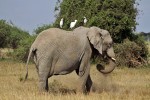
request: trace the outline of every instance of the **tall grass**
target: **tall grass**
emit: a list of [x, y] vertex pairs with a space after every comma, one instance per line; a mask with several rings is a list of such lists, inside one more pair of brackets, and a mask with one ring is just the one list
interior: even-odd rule
[[23, 63], [18, 63], [9, 61], [1, 61], [0, 64], [0, 100], [150, 100], [150, 68], [128, 69], [126, 68], [122, 69], [116, 68], [111, 74], [107, 75], [103, 75], [99, 73], [96, 69], [94, 65], [91, 66], [91, 73], [92, 79], [94, 82], [95, 90], [96, 91], [87, 95], [77, 93], [76, 95], [75, 90], [75, 89], [78, 83], [77, 79], [78, 79], [77, 75], [74, 72], [70, 74], [62, 76], [54, 76], [50, 78], [49, 79], [49, 86], [50, 92], [46, 93], [39, 93], [38, 88], [38, 77], [36, 71], [35, 66], [32, 64], [29, 65], [29, 77], [28, 79], [25, 83], [21, 80], [24, 78], [25, 72], [25, 68]]

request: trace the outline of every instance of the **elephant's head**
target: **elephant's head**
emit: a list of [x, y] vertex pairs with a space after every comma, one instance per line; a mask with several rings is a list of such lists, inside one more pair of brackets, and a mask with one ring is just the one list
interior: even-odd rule
[[86, 34], [93, 48], [97, 50], [99, 53], [100, 54], [103, 56], [107, 56], [107, 57], [109, 60], [109, 64], [104, 67], [106, 68], [98, 68], [101, 66], [97, 65], [97, 68], [100, 72], [105, 73], [109, 73], [113, 71], [115, 67], [116, 63], [115, 65], [115, 54], [113, 48], [113, 42], [111, 37], [108, 31], [103, 29], [101, 29], [97, 27], [93, 26], [93, 27], [88, 28], [82, 27], [78, 27], [80, 28], [75, 29], [75, 33], [80, 31], [80, 34], [82, 34], [86, 32]]

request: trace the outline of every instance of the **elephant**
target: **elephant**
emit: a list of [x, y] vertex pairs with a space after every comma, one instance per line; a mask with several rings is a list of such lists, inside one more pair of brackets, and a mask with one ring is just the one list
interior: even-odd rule
[[92, 54], [93, 47], [94, 48], [99, 51], [99, 55], [103, 55], [104, 51], [109, 58], [110, 62], [107, 67], [109, 68], [107, 68], [99, 69], [99, 71], [105, 74], [109, 73], [113, 71], [115, 67], [115, 56], [112, 45], [113, 42], [110, 35], [108, 31], [100, 29], [101, 28], [96, 27], [92, 27], [88, 28], [84, 27], [78, 27], [72, 31], [68, 31], [57, 28], [52, 28], [45, 30], [40, 33], [39, 34], [31, 46], [30, 49], [26, 64], [27, 71], [26, 73], [25, 80], [27, 79], [28, 75], [28, 66], [27, 66], [31, 57], [33, 57], [34, 62], [36, 67], [39, 78], [39, 90], [42, 91], [48, 91], [48, 78], [49, 78], [54, 75], [63, 75], [68, 74], [74, 71], [76, 71], [77, 74], [79, 78], [78, 79], [79, 84], [78, 84], [77, 88], [77, 92], [83, 93], [92, 91], [92, 81], [90, 75], [90, 61]]

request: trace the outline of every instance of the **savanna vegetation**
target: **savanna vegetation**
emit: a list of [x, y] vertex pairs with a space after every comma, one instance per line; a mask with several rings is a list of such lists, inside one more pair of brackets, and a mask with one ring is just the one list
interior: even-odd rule
[[[57, 5], [55, 9], [57, 12], [57, 10], [61, 11], [57, 14], [57, 18], [54, 24], [55, 27], [59, 27], [59, 22], [61, 18], [64, 18], [64, 24], [63, 29], [68, 29], [70, 22], [75, 20], [76, 18], [78, 21], [76, 27], [81, 26], [83, 25], [88, 27], [93, 26], [97, 26], [103, 29], [105, 29], [109, 31], [112, 37], [115, 44], [115, 51], [117, 54], [117, 64], [122, 66], [126, 65], [130, 67], [135, 67], [140, 66], [144, 64], [146, 64], [148, 52], [146, 45], [142, 39], [141, 36], [137, 36], [133, 33], [136, 28], [137, 23], [136, 21], [136, 17], [138, 14], [138, 9], [135, 7], [138, 5], [138, 1], [137, 3], [136, 0], [99, 0], [64, 0], [61, 2], [58, 0]], [[87, 17], [88, 21], [86, 25], [83, 24], [83, 16]], [[124, 57], [127, 53], [128, 55], [129, 56], [125, 57]], [[134, 45], [136, 46], [131, 46]], [[122, 58], [121, 60], [119, 59]]]
[[67, 75], [61, 76], [54, 76], [49, 79], [49, 87], [50, 91], [47, 93], [42, 93], [44, 94], [39, 93], [38, 88], [38, 76], [36, 72], [34, 64], [30, 64], [29, 67], [29, 76], [28, 80], [24, 83], [23, 80], [25, 73], [25, 64], [23, 63], [18, 63], [10, 61], [1, 61], [0, 64], [0, 100], [149, 100], [150, 98], [150, 77], [149, 68], [129, 68], [131, 69], [125, 68], [116, 68], [111, 74], [107, 75], [103, 75], [99, 73], [96, 69], [94, 65], [91, 66], [91, 75], [93, 82], [94, 80], [95, 88], [96, 92], [92, 93], [88, 95], [80, 94], [79, 93], [75, 94], [76, 83], [78, 78], [75, 72], [72, 73]]
[[[1, 47], [0, 52], [0, 57], [1, 59], [8, 58], [12, 58], [18, 60], [25, 61], [27, 57], [30, 46], [32, 43], [36, 36], [37, 35], [31, 35], [27, 32], [19, 28], [12, 23], [9, 23], [5, 20], [0, 20], [0, 49]], [[9, 49], [6, 49], [7, 48]], [[15, 52], [12, 52], [13, 51]]]
[[[147, 65], [148, 59], [148, 49], [146, 44], [143, 38], [139, 35], [134, 35], [136, 34], [134, 31], [136, 28], [137, 23], [135, 19], [138, 14], [138, 9], [135, 7], [139, 4], [134, 0], [129, 0], [123, 1], [125, 0], [94, 0], [96, 1], [88, 0], [58, 0], [56, 4], [55, 11], [57, 12], [56, 15], [56, 20], [53, 24], [45, 25], [38, 27], [35, 30], [36, 35], [31, 35], [27, 32], [17, 27], [13, 24], [12, 23], [10, 24], [4, 20], [0, 20], [0, 48], [10, 48], [14, 49], [14, 53], [12, 54], [13, 58], [23, 61], [26, 61], [27, 56], [29, 49], [30, 46], [38, 34], [42, 31], [51, 27], [59, 27], [59, 22], [61, 18], [64, 18], [64, 22], [63, 29], [67, 30], [71, 30], [69, 28], [70, 22], [75, 20], [76, 18], [78, 21], [76, 27], [81, 26], [91, 27], [92, 26], [96, 26], [109, 31], [114, 41], [114, 48], [116, 53], [117, 61], [118, 66], [137, 67], [145, 65]], [[83, 17], [86, 16], [88, 20], [87, 24], [83, 26]], [[93, 61], [98, 61], [99, 58], [95, 57]]]
[[[0, 19], [0, 100], [36, 100], [59, 99], [64, 100], [68, 99], [72, 100], [76, 99], [91, 100], [91, 99], [98, 100], [100, 99], [105, 100], [142, 100], [140, 99], [146, 100], [150, 99], [150, 74], [149, 72], [150, 68], [149, 63], [150, 65], [150, 43], [144, 41], [144, 38], [141, 36], [136, 34], [134, 31], [137, 25], [136, 18], [138, 14], [138, 9], [135, 7], [139, 4], [134, 0], [58, 0], [55, 9], [56, 13], [56, 20], [54, 23], [47, 25], [42, 25], [35, 30], [35, 34], [30, 34], [16, 26], [12, 23], [9, 23], [5, 20]], [[25, 70], [25, 64], [22, 62], [25, 62], [27, 58], [29, 49], [32, 43], [38, 34], [42, 31], [51, 27], [59, 27], [59, 22], [61, 18], [64, 18], [64, 22], [63, 29], [70, 30], [69, 27], [71, 21], [78, 20], [76, 27], [83, 26], [83, 16], [87, 17], [88, 21], [84, 26], [88, 27], [95, 26], [105, 29], [109, 31], [114, 41], [114, 47], [116, 55], [117, 61], [117, 67], [114, 72], [108, 75], [103, 75], [96, 71], [95, 65], [93, 63], [91, 72], [92, 76], [92, 80], [94, 81], [96, 92], [89, 95], [75, 94], [75, 86], [71, 86], [76, 82], [77, 77], [76, 77], [75, 73], [70, 74], [65, 76], [61, 76], [53, 77], [49, 80], [50, 92], [43, 94], [39, 94], [38, 89], [38, 79], [35, 67], [32, 63], [29, 66], [29, 79], [24, 84], [23, 81]], [[93, 62], [101, 62], [98, 57], [94, 57]]]
[[[97, 26], [103, 29], [105, 29], [109, 31], [113, 39], [114, 43], [114, 48], [116, 53], [117, 59], [117, 63], [119, 66], [136, 67], [142, 66], [146, 64], [147, 64], [148, 54], [148, 49], [144, 40], [142, 36], [134, 34], [138, 34], [133, 31], [136, 29], [136, 25], [139, 24], [136, 22], [136, 18], [138, 15], [138, 10], [136, 7], [138, 6], [138, 2], [135, 0], [94, 0], [94, 1], [90, 0], [57, 0], [56, 7], [55, 6], [56, 16], [56, 21], [51, 25], [44, 25], [40, 27], [35, 31], [37, 32], [41, 32], [42, 30], [43, 29], [53, 27], [59, 27], [59, 23], [62, 17], [64, 20], [64, 24], [62, 28], [66, 30], [70, 30], [69, 28], [70, 22], [74, 21], [76, 18], [78, 21], [76, 27], [81, 26], [91, 27], [92, 26]], [[88, 20], [88, 21], [86, 25], [83, 24], [84, 15]], [[125, 58], [124, 54], [125, 55], [128, 54]], [[93, 61], [95, 61], [96, 57]], [[136, 46], [131, 46], [134, 45]]]

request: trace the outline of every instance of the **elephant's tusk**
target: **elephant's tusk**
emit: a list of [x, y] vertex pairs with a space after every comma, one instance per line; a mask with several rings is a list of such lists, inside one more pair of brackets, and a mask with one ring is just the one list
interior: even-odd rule
[[114, 61], [116, 61], [116, 59], [114, 58], [110, 58]]

